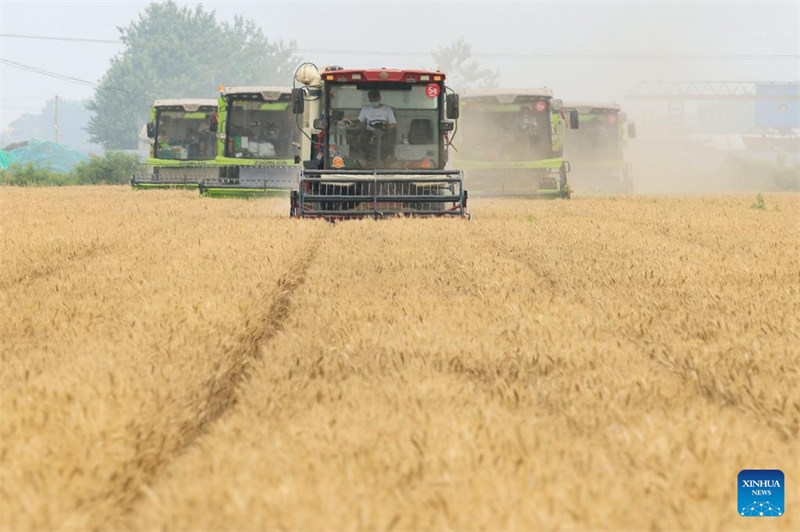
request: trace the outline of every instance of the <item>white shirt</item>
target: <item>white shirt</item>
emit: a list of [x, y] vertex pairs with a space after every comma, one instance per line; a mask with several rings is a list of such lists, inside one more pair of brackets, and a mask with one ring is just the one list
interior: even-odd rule
[[[391, 124], [396, 124], [395, 116], [391, 107], [385, 105], [375, 108], [370, 105], [362, 108], [359, 115], [358, 120], [367, 124], [375, 120], [381, 120], [389, 122]], [[368, 127], [368, 129], [372, 130], [375, 128]]]

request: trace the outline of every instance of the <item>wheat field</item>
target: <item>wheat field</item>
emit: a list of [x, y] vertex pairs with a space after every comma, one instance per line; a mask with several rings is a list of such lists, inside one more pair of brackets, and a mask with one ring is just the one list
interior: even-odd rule
[[[800, 530], [800, 196], [766, 196], [766, 210], [751, 209], [752, 196], [577, 198], [569, 201], [472, 200], [473, 220], [290, 221], [287, 198], [252, 201], [205, 199], [190, 191], [135, 191], [122, 187], [71, 187], [54, 189], [0, 188], [0, 530], [238, 530]], [[737, 515], [736, 478], [740, 469], [782, 469], [787, 478], [785, 516], [767, 519], [742, 518]]]

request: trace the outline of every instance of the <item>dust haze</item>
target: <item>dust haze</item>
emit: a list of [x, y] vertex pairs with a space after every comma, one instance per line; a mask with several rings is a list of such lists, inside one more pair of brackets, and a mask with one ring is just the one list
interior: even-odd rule
[[[800, 83], [800, 2], [687, 3], [632, 2], [516, 3], [312, 3], [204, 2], [203, 7], [215, 10], [218, 19], [229, 21], [239, 14], [255, 22], [271, 41], [296, 42], [298, 60], [355, 67], [435, 68], [432, 51], [462, 38], [471, 46], [473, 62], [498, 74], [497, 87], [551, 88], [555, 99], [618, 102], [639, 133], [624, 146], [624, 159], [631, 164], [635, 193], [691, 193], [799, 188], [797, 146], [784, 138], [779, 145], [747, 150], [742, 136], [797, 137], [797, 125], [780, 131], [756, 123], [754, 101], [703, 101], [635, 100], [631, 96], [643, 82], [746, 82], [751, 88], [759, 83]], [[148, 3], [39, 2], [33, 17], [30, 3], [9, 1], [0, 4], [0, 27], [3, 59], [92, 82], [100, 80], [122, 48], [117, 29], [133, 21]], [[75, 100], [91, 99], [94, 88], [2, 64], [0, 123], [6, 143], [9, 123], [24, 113], [39, 112], [54, 95]], [[800, 123], [796, 98], [788, 110], [795, 124]], [[58, 41], [45, 39], [53, 36], [99, 42]], [[451, 87], [458, 92], [468, 92], [468, 84]], [[194, 7], [197, 2], [179, 2]]]

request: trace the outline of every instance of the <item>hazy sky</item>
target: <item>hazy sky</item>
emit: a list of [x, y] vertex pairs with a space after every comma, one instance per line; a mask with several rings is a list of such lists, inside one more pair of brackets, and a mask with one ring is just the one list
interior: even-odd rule
[[[500, 84], [507, 86], [549, 86], [564, 99], [619, 100], [639, 80], [711, 80], [800, 81], [800, 63], [797, 58], [703, 58], [686, 56], [709, 55], [800, 55], [800, 0], [778, 2], [534, 2], [514, 3], [492, 2], [451, 3], [433, 2], [202, 2], [205, 7], [216, 10], [219, 19], [229, 20], [238, 13], [254, 20], [271, 39], [297, 42], [300, 57], [322, 65], [334, 63], [349, 67], [434, 67], [429, 51], [464, 36], [483, 65], [501, 71]], [[0, 0], [0, 33], [24, 35], [117, 40], [119, 27], [129, 24], [148, 2]], [[0, 58], [89, 81], [98, 81], [122, 46], [113, 44], [26, 39], [0, 36]], [[93, 88], [0, 64], [0, 128], [24, 112], [38, 112], [53, 95], [74, 99], [91, 97]], [[646, 58], [535, 58], [534, 54], [650, 55]], [[199, 2], [177, 2], [192, 5]]]

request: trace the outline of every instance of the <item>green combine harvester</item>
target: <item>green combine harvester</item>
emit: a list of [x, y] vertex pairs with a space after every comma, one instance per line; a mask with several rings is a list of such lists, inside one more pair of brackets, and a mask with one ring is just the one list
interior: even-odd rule
[[218, 154], [214, 162], [219, 168], [218, 179], [200, 183], [201, 194], [213, 197], [265, 197], [279, 195], [288, 195], [290, 190], [297, 187], [300, 172], [299, 157], [300, 147], [298, 130], [292, 108], [292, 94], [290, 88], [278, 87], [221, 87], [218, 105], [219, 113]]
[[217, 153], [217, 102], [212, 99], [163, 99], [155, 101], [151, 111], [151, 118], [146, 127], [147, 135], [150, 140], [150, 155], [131, 180], [133, 188], [144, 189], [186, 188], [195, 190], [205, 180], [217, 180], [219, 176], [219, 168], [215, 161]]
[[636, 137], [635, 124], [627, 121], [626, 113], [621, 112], [620, 104], [597, 102], [564, 102], [564, 109], [573, 112], [579, 112], [582, 128], [568, 133], [565, 151], [569, 158], [572, 167], [571, 184], [576, 192], [584, 194], [599, 194], [630, 193], [633, 189], [631, 166], [625, 159], [624, 152], [628, 140]]
[[552, 90], [548, 88], [533, 89], [489, 89], [472, 91], [461, 98], [462, 118], [459, 130], [462, 139], [456, 163], [465, 171], [465, 180], [473, 194], [488, 196], [522, 196], [544, 198], [570, 198], [570, 189], [566, 178], [571, 166], [563, 157], [563, 143], [567, 126], [578, 129], [578, 113], [569, 113], [569, 124], [560, 108], [561, 100], [554, 100]]

